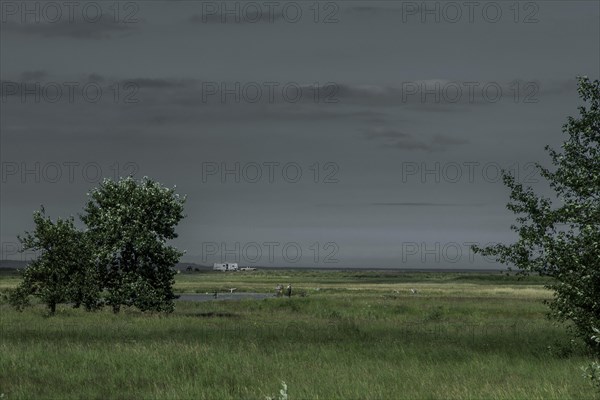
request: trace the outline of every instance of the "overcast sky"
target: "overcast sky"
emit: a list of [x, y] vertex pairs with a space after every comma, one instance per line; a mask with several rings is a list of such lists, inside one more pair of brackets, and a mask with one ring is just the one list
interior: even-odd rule
[[509, 228], [515, 218], [504, 208], [509, 194], [498, 179], [499, 168], [512, 169], [523, 183], [539, 186], [532, 162], [550, 163], [543, 146], [559, 146], [565, 135], [560, 130], [568, 115], [577, 115], [576, 75], [586, 75], [595, 80], [600, 76], [600, 1], [470, 2], [334, 1], [224, 2], [180, 1], [15, 2], [2, 0], [0, 42], [2, 190], [0, 196], [2, 258], [20, 259], [14, 252], [18, 234], [32, 228], [32, 214], [42, 203], [51, 217], [66, 217], [80, 213], [88, 192], [104, 178], [149, 176], [187, 196], [186, 217], [180, 224], [175, 245], [186, 252], [185, 261], [209, 264], [223, 260], [249, 265], [322, 267], [493, 268], [498, 265], [470, 253], [468, 244], [513, 240]]

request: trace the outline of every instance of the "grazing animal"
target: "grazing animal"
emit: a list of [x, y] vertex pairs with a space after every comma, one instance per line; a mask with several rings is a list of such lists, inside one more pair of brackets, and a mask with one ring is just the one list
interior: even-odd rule
[[410, 289], [412, 294], [417, 294], [418, 293], [417, 289], [411, 288], [413, 289]]
[[232, 293], [236, 290], [238, 289], [236, 288], [230, 288], [229, 291], [230, 289], [230, 293]]

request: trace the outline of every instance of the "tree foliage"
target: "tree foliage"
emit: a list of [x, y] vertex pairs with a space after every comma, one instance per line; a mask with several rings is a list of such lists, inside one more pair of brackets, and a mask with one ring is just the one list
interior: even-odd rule
[[11, 302], [18, 308], [28, 305], [30, 295], [38, 296], [54, 313], [57, 304], [68, 302], [77, 307], [83, 304], [88, 311], [108, 304], [116, 312], [123, 306], [135, 306], [144, 311], [172, 311], [174, 295], [172, 288], [175, 272], [173, 268], [183, 254], [165, 242], [177, 237], [175, 227], [183, 217], [183, 205], [185, 200], [173, 191], [147, 178], [137, 181], [130, 177], [117, 182], [106, 180], [89, 194], [89, 200], [80, 219], [88, 226], [86, 231], [76, 230], [73, 218], [52, 222], [43, 210], [34, 213], [35, 230], [21, 238], [22, 251], [30, 250], [39, 251], [41, 255], [25, 269], [23, 281], [11, 295]]
[[75, 228], [73, 218], [65, 219], [58, 219], [54, 222], [46, 216], [43, 206], [41, 210], [34, 213], [34, 222], [35, 228], [33, 232], [26, 232], [24, 237], [19, 237], [22, 247], [22, 251], [32, 250], [41, 254], [25, 270], [22, 282], [11, 296], [11, 301], [18, 309], [28, 304], [30, 294], [39, 297], [48, 307], [51, 313], [55, 312], [57, 303], [72, 302], [78, 307], [83, 303], [87, 309], [97, 308], [100, 288], [96, 273], [91, 262], [91, 249], [90, 244], [85, 234]]
[[554, 193], [553, 198], [537, 195], [531, 187], [525, 187], [516, 181], [514, 177], [505, 172], [503, 176], [504, 183], [510, 190], [510, 201], [507, 207], [518, 216], [511, 229], [518, 234], [518, 240], [512, 244], [499, 244], [484, 248], [473, 247], [476, 252], [496, 257], [502, 263], [515, 265], [524, 274], [533, 272], [555, 278], [548, 286], [555, 295], [549, 303], [552, 316], [561, 321], [571, 321], [575, 334], [585, 340], [596, 353], [600, 354], [600, 345], [592, 339], [595, 327], [600, 327], [600, 82], [578, 77], [578, 92], [585, 105], [579, 107], [579, 117], [569, 117], [562, 131], [568, 135], [561, 152], [546, 146], [554, 166], [552, 170], [538, 164], [537, 168]]
[[175, 272], [173, 268], [183, 253], [165, 243], [168, 240], [176, 238], [175, 227], [183, 217], [183, 206], [185, 199], [176, 194], [173, 189], [166, 188], [145, 177], [140, 183], [130, 177], [116, 182], [107, 180], [90, 193], [90, 198], [84, 210], [85, 214], [81, 218], [88, 228], [88, 233], [95, 246], [95, 255], [107, 294], [106, 302], [117, 312], [121, 305], [135, 306], [143, 310], [172, 311], [175, 296], [172, 290]]

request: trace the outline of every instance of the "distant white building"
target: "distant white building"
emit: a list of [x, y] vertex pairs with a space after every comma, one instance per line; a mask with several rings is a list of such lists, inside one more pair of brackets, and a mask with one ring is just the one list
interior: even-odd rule
[[238, 264], [236, 263], [214, 263], [213, 268], [214, 271], [237, 271], [238, 269]]

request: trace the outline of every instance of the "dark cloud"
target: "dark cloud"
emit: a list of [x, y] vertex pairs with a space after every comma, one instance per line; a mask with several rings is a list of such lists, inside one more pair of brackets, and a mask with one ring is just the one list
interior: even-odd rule
[[386, 147], [390, 147], [402, 150], [443, 151], [453, 146], [457, 146], [467, 144], [468, 140], [438, 134], [427, 140], [417, 138], [413, 135], [397, 129], [384, 127], [375, 127], [362, 130], [364, 137], [370, 140], [378, 140]]
[[308, 122], [323, 121], [354, 121], [367, 122], [381, 117], [381, 113], [375, 112], [352, 112], [341, 109], [335, 110], [325, 110], [316, 106], [294, 107], [278, 104], [266, 106], [241, 104], [235, 107], [231, 106], [200, 104], [184, 108], [174, 106], [170, 108], [156, 107], [156, 113], [149, 112], [148, 108], [142, 107], [137, 109], [131, 108], [126, 116], [127, 120], [133, 118], [141, 122], [152, 125], [181, 124], [195, 124], [229, 122], [269, 122], [304, 121]]
[[379, 127], [371, 129], [365, 131], [365, 136], [370, 139], [381, 138], [386, 138], [402, 140], [407, 139], [413, 139], [412, 135], [401, 131], [389, 128], [383, 128]]
[[195, 25], [212, 24], [240, 24], [269, 23], [275, 23], [283, 18], [281, 13], [271, 12], [266, 12], [252, 9], [245, 14], [241, 12], [237, 12], [234, 14], [229, 15], [225, 13], [220, 12], [200, 14], [195, 14], [188, 18], [188, 22]]
[[525, 97], [528, 95], [532, 97], [539, 94], [541, 96], [549, 96], [573, 94], [577, 92], [577, 81], [574, 79], [551, 80], [543, 82], [535, 82], [531, 84], [523, 89]]
[[194, 82], [189, 80], [173, 79], [158, 79], [136, 78], [125, 80], [120, 82], [123, 84], [131, 83], [136, 85], [141, 88], [163, 89], [180, 88], [184, 88], [189, 87], [194, 85]]
[[[134, 86], [141, 103], [148, 105], [162, 105], [167, 108], [174, 105], [193, 108], [215, 106], [237, 110], [264, 107], [258, 113], [275, 105], [292, 106], [303, 114], [308, 106], [317, 111], [314, 116], [327, 118], [340, 114], [340, 108], [346, 107], [343, 113], [352, 113], [352, 118], [360, 117], [374, 124], [385, 124], [388, 113], [392, 111], [389, 107], [400, 107], [410, 111], [444, 113], [461, 113], [472, 111], [472, 107], [498, 104], [486, 98], [479, 91], [469, 95], [467, 87], [459, 82], [435, 80], [425, 80], [386, 85], [371, 85], [340, 83], [331, 82], [320, 86], [298, 82], [234, 81], [212, 81], [207, 79], [179, 78], [155, 78], [139, 77], [110, 79], [98, 73], [93, 73], [74, 78], [58, 79], [63, 82], [93, 82], [103, 84], [108, 92], [112, 84], [119, 83], [121, 88]], [[570, 93], [574, 94], [576, 86], [574, 80], [558, 80], [545, 83], [523, 81], [520, 85], [520, 95], [523, 102], [528, 99], [539, 100], [544, 97]], [[47, 79], [49, 75], [46, 71], [23, 71], [18, 81], [25, 83], [30, 81]], [[514, 86], [508, 83], [500, 88], [504, 96], [499, 101], [513, 102]], [[458, 94], [453, 90], [462, 85], [462, 93]], [[372, 131], [369, 135], [378, 135]]]
[[371, 206], [398, 207], [465, 207], [484, 206], [484, 203], [474, 203], [470, 204], [456, 203], [444, 203], [422, 202], [383, 202], [379, 203], [370, 203]]
[[352, 13], [363, 14], [363, 13], [374, 14], [383, 10], [381, 7], [367, 6], [356, 6], [354, 7], [346, 7], [344, 11], [348, 13]]
[[404, 106], [426, 110], [448, 111], [453, 110], [468, 110], [465, 105], [490, 102], [475, 93], [470, 99], [465, 87], [461, 95], [449, 94], [451, 89], [462, 83], [434, 80], [401, 82], [388, 85], [367, 85], [330, 82], [318, 86], [297, 81], [274, 82], [258, 81], [222, 81], [179, 78], [139, 78], [119, 79], [122, 84], [133, 83], [142, 88], [157, 90], [152, 94], [165, 95], [157, 91], [177, 89], [170, 100], [182, 105], [192, 106], [200, 104], [228, 104], [235, 105], [240, 103], [253, 104], [317, 104], [325, 106], [336, 104], [363, 106]]
[[23, 81], [38, 81], [43, 79], [47, 77], [48, 75], [49, 74], [45, 71], [41, 70], [37, 70], [33, 71], [25, 71], [20, 75], [20, 79]]
[[525, 79], [519, 78], [505, 81], [481, 80], [462, 81], [458, 80], [431, 79], [408, 81], [401, 81], [385, 85], [368, 85], [337, 83], [333, 83], [330, 90], [339, 101], [345, 104], [351, 104], [377, 106], [403, 106], [408, 108], [426, 112], [464, 112], [471, 111], [471, 107], [486, 105], [493, 105], [499, 102], [515, 102], [515, 95], [518, 95], [518, 102], [525, 103], [535, 103], [548, 96], [568, 94], [574, 94], [576, 90], [576, 79], [550, 80], [541, 81], [534, 79]]
[[93, 73], [88, 75], [88, 81], [101, 83], [105, 81], [106, 78], [105, 77], [101, 75], [96, 73]]
[[53, 38], [62, 37], [87, 40], [94, 40], [118, 38], [122, 38], [130, 35], [138, 30], [136, 24], [129, 24], [119, 23], [101, 20], [94, 23], [79, 21], [63, 21], [55, 23], [28, 23], [8, 22], [2, 25], [2, 29], [3, 33], [14, 33], [31, 36], [36, 36], [46, 38]]
[[373, 202], [369, 203], [356, 203], [352, 204], [344, 203], [321, 203], [314, 205], [317, 207], [332, 207], [336, 208], [343, 207], [355, 208], [366, 207], [433, 207], [431, 208], [440, 207], [440, 208], [447, 207], [482, 207], [488, 205], [484, 203], [461, 203], [439, 202]]
[[[470, 100], [467, 94], [462, 95], [458, 101], [450, 100], [441, 95], [421, 95], [421, 91], [429, 90], [426, 82], [407, 82], [396, 85], [368, 85], [336, 83], [331, 82], [318, 86], [299, 82], [227, 81], [216, 81], [193, 79], [155, 79], [135, 78], [120, 81], [124, 84], [133, 82], [141, 89], [149, 89], [149, 92], [140, 90], [140, 95], [146, 96], [149, 101], [154, 103], [161, 101], [167, 104], [176, 104], [180, 106], [193, 107], [211, 105], [220, 105], [235, 108], [242, 104], [249, 106], [263, 105], [270, 106], [274, 104], [292, 105], [298, 107], [309, 105], [325, 109], [338, 105], [352, 107], [401, 107], [428, 112], [464, 112], [469, 110], [470, 105], [482, 104], [486, 101], [476, 97]], [[444, 89], [438, 85], [438, 89], [441, 94]], [[382, 117], [384, 113], [380, 111], [378, 117]], [[354, 110], [359, 113], [363, 111], [359, 109]]]
[[[343, 8], [343, 13], [349, 16], [366, 17], [386, 17], [393, 16], [394, 18], [398, 18], [402, 16], [403, 12], [402, 8], [398, 7], [390, 7], [376, 6], [371, 5], [367, 6], [352, 6]], [[420, 9], [420, 5], [413, 3], [409, 6], [414, 7], [409, 10], [411, 15], [418, 13]], [[402, 22], [402, 19], [399, 19], [399, 22]], [[405, 2], [408, 4], [409, 2]]]
[[[37, 115], [36, 120], [59, 122], [61, 114], [63, 119], [72, 121], [73, 117], [84, 117], [88, 122], [95, 120], [100, 113], [111, 116], [111, 120], [118, 121], [121, 126], [137, 124], [141, 126], [193, 125], [236, 122], [337, 121], [351, 121], [365, 123], [386, 123], [389, 117], [387, 112], [363, 107], [347, 107], [342, 104], [325, 104], [311, 100], [295, 103], [276, 98], [271, 101], [265, 96], [259, 102], [235, 101], [229, 97], [224, 103], [219, 95], [203, 98], [202, 81], [191, 79], [147, 78], [137, 77], [126, 79], [115, 79], [97, 73], [61, 78], [52, 75], [49, 82], [49, 74], [26, 74], [30, 77], [46, 77], [42, 82], [32, 82], [21, 80], [0, 80], [0, 98], [12, 107], [13, 118], [23, 118], [23, 123], [31, 125], [31, 115]], [[87, 83], [94, 83], [102, 93], [100, 100], [94, 103], [81, 95]], [[119, 96], [115, 101], [115, 86], [120, 87]], [[93, 89], [92, 96], [99, 90]]]
[[332, 92], [335, 88], [335, 97], [345, 104], [351, 104], [375, 106], [395, 106], [404, 107], [426, 111], [469, 111], [469, 107], [484, 104], [488, 101], [477, 92], [471, 96], [468, 92], [468, 88], [464, 86], [464, 83], [438, 80], [417, 80], [415, 81], [403, 81], [386, 85], [365, 85], [334, 84]]
[[446, 146], [463, 145], [469, 143], [469, 141], [464, 139], [456, 138], [437, 134], [439, 135], [434, 135], [432, 142], [433, 145]]
[[[469, 143], [464, 139], [440, 134], [420, 138], [393, 125], [401, 121], [398, 109], [394, 110], [391, 106], [400, 105], [414, 120], [414, 111], [452, 113], [470, 109], [466, 104], [439, 104], [426, 96], [425, 103], [413, 100], [404, 102], [402, 91], [393, 85], [333, 84], [318, 88], [311, 84], [297, 84], [296, 88], [302, 91], [302, 95], [297, 102], [284, 97], [280, 85], [275, 89], [274, 96], [259, 82], [241, 82], [241, 97], [237, 100], [235, 95], [227, 94], [224, 101], [221, 91], [223, 83], [229, 91], [239, 82], [217, 82], [188, 78], [152, 78], [136, 76], [131, 78], [113, 78], [94, 72], [74, 77], [51, 77], [58, 82], [79, 82], [81, 87], [90, 82], [100, 84], [104, 95], [101, 102], [105, 110], [114, 109], [113, 118], [124, 123], [138, 123], [143, 125], [196, 124], [221, 122], [343, 121], [359, 122], [364, 126], [360, 129], [366, 139], [379, 141], [383, 146], [403, 150], [442, 151]], [[1, 81], [0, 93], [4, 98], [18, 98], [25, 87], [30, 87], [32, 79], [47, 80], [51, 75], [45, 70], [21, 72], [19, 81]], [[548, 86], [553, 94], [559, 94], [573, 89], [570, 82], [557, 81]], [[256, 101], [244, 97], [244, 85], [261, 87], [262, 93]], [[76, 105], [69, 102], [68, 89], [63, 87], [63, 96], [56, 103], [68, 103], [70, 113]], [[115, 103], [111, 101], [115, 83], [121, 88], [119, 102]], [[51, 104], [55, 113], [60, 113], [56, 104]], [[247, 92], [254, 97], [253, 88]], [[217, 92], [207, 92], [209, 87]], [[131, 98], [137, 102], [130, 103]], [[315, 92], [318, 96], [315, 102]]]

